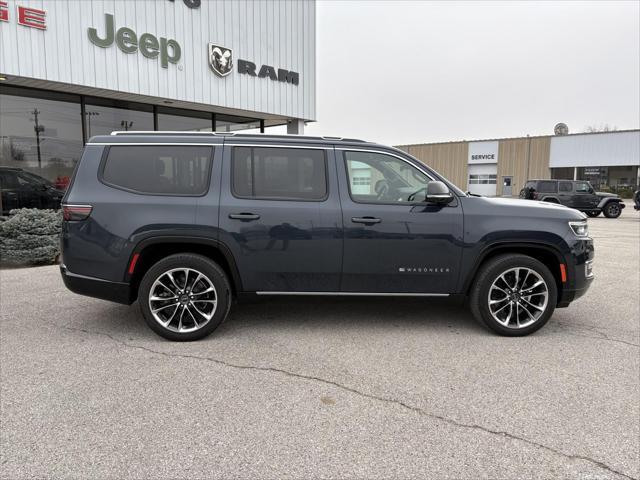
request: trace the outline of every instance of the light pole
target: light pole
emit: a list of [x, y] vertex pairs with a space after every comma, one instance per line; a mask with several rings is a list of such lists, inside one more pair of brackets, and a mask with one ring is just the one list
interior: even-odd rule
[[41, 112], [36, 108], [31, 112], [34, 116], [34, 123], [35, 121], [34, 130], [36, 135], [37, 147], [37, 152], [38, 164], [39, 170], [41, 167], [41, 162], [40, 133], [44, 131], [44, 126], [39, 124], [38, 116]]
[[91, 138], [91, 117], [94, 116], [98, 116], [100, 112], [93, 111], [89, 111], [84, 113], [87, 118], [87, 126], [88, 134], [87, 138]]
[[130, 121], [122, 120], [120, 125], [123, 127], [125, 131], [129, 131], [127, 130], [132, 127], [133, 123], [133, 121]]

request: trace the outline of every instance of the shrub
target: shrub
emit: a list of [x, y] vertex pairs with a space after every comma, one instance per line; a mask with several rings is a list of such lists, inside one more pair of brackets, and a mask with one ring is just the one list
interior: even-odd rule
[[60, 238], [62, 219], [61, 211], [22, 208], [9, 211], [10, 217], [4, 217], [0, 223], [0, 259], [4, 262], [14, 264], [44, 264], [53, 263], [59, 254]]

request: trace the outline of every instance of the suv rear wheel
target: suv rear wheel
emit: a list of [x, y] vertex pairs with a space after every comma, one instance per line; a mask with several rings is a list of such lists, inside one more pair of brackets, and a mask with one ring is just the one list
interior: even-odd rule
[[170, 340], [179, 341], [190, 341], [204, 338], [219, 326], [227, 316], [230, 306], [231, 287], [224, 271], [214, 262], [203, 256], [185, 253], [172, 255], [159, 261], [146, 272], [140, 285], [138, 299], [147, 325], [159, 335]]
[[493, 258], [482, 266], [476, 278], [470, 297], [470, 307], [475, 318], [497, 333], [507, 336], [523, 336], [534, 332], [546, 324], [555, 309], [557, 298], [557, 287], [553, 275], [544, 264], [533, 258], [518, 254], [507, 254]]
[[606, 218], [618, 218], [621, 214], [622, 209], [617, 201], [611, 201], [607, 203], [603, 209], [603, 212]]

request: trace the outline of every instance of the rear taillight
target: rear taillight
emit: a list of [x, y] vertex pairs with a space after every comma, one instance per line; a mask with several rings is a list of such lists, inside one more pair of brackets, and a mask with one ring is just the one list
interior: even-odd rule
[[62, 205], [63, 215], [63, 219], [66, 221], [81, 221], [87, 219], [91, 213], [93, 207], [89, 205]]

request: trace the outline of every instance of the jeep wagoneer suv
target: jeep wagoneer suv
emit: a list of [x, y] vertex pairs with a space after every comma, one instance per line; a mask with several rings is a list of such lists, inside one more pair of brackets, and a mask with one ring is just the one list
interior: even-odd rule
[[227, 317], [233, 298], [243, 295], [353, 295], [447, 297], [467, 298], [474, 316], [500, 335], [526, 335], [545, 325], [556, 307], [565, 307], [586, 291], [592, 279], [593, 241], [589, 239], [585, 214], [559, 205], [530, 201], [469, 196], [413, 157], [394, 148], [358, 140], [322, 137], [219, 134], [199, 132], [118, 132], [111, 135], [93, 137], [86, 146], [63, 202], [62, 275], [66, 286], [74, 292], [126, 304], [138, 301], [149, 328], [171, 340], [196, 340], [209, 334]]

